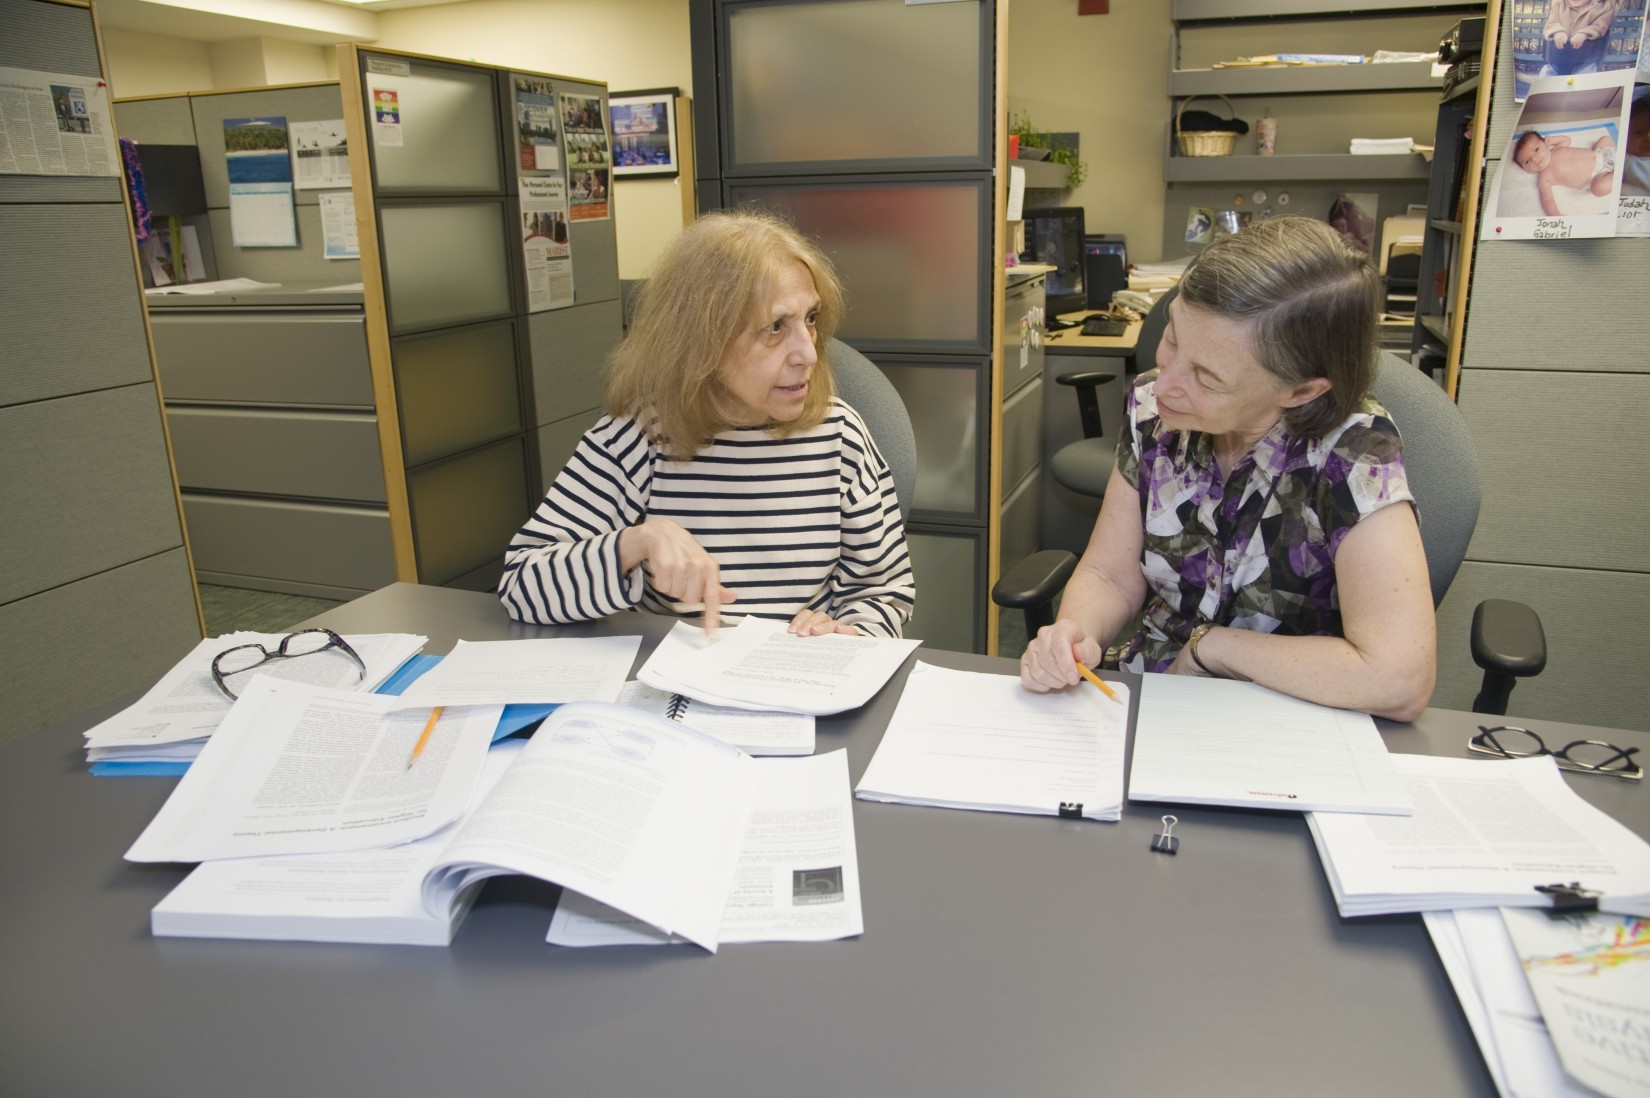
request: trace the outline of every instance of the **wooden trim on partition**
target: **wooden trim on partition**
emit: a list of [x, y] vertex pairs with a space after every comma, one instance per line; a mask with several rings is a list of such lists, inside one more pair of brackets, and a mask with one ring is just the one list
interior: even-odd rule
[[1482, 58], [1492, 60], [1487, 69], [1481, 64], [1480, 85], [1475, 99], [1473, 132], [1468, 155], [1468, 187], [1463, 210], [1458, 272], [1454, 294], [1447, 313], [1454, 318], [1445, 364], [1445, 390], [1452, 400], [1457, 398], [1461, 361], [1465, 338], [1480, 201], [1482, 197], [1485, 156], [1495, 84], [1495, 62], [1498, 58], [1502, 0], [1488, 0]]
[[693, 140], [692, 99], [685, 95], [677, 95], [674, 100], [678, 167], [679, 171], [676, 181], [679, 189], [683, 227], [690, 224], [697, 219], [697, 194]]
[[400, 582], [418, 582], [418, 566], [412, 528], [386, 304], [381, 246], [378, 234], [367, 122], [368, 105], [361, 75], [357, 45], [347, 43], [338, 45], [339, 83], [345, 120], [360, 257], [365, 327], [396, 575]]
[[[190, 590], [201, 638], [208, 636], [187, 522], [182, 503], [174, 453], [144, 286], [141, 255], [138, 248], [135, 222], [125, 172], [125, 158], [121, 155], [119, 175], [120, 202], [128, 229], [128, 243], [132, 261], [135, 286], [140, 302], [140, 314], [151, 371], [158, 415], [176, 515], [190, 583]], [[88, 7], [101, 77], [108, 80], [108, 62], [97, 12], [90, 4], [70, 3], [65, 6]], [[114, 118], [115, 104], [112, 96], [109, 102], [109, 124], [118, 137], [119, 130]], [[50, 0], [61, 4], [65, 0]]]
[[990, 359], [988, 465], [987, 489], [986, 590], [978, 594], [984, 598], [987, 611], [985, 653], [997, 655], [1001, 612], [989, 593], [999, 577], [999, 560], [1002, 535], [1003, 435], [1002, 411], [1005, 362], [1004, 333], [998, 330], [1006, 302], [1004, 256], [1007, 246], [1007, 162], [1006, 117], [1008, 0], [997, 0], [995, 7], [994, 79], [992, 136], [993, 192], [992, 242], [989, 255], [992, 285], [990, 312], [986, 319], [991, 338]]

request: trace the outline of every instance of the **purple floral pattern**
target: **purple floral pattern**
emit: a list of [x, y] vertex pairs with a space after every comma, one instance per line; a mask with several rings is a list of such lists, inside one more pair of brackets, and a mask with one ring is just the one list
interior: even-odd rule
[[1408, 487], [1398, 429], [1372, 398], [1320, 440], [1293, 436], [1281, 420], [1223, 480], [1219, 472], [1209, 434], [1169, 430], [1156, 415], [1154, 370], [1142, 376], [1128, 394], [1127, 433], [1117, 447], [1117, 470], [1138, 491], [1144, 526], [1143, 573], [1149, 588], [1140, 630], [1123, 648], [1121, 665], [1135, 671], [1162, 671], [1172, 663], [1193, 627], [1200, 622], [1292, 635], [1341, 635], [1340, 614], [1335, 581], [1335, 556], [1343, 538], [1362, 517], [1395, 502], [1415, 503]]

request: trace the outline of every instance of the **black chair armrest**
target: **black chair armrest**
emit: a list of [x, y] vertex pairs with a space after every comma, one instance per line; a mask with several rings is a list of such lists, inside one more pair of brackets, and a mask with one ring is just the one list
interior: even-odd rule
[[993, 601], [1000, 607], [1023, 610], [1025, 614], [1028, 640], [1053, 620], [1053, 602], [1073, 573], [1077, 562], [1076, 556], [1064, 550], [1043, 550], [1030, 555], [1002, 574], [992, 590]]
[[1491, 599], [1480, 603], [1475, 610], [1471, 627], [1470, 642], [1473, 660], [1485, 673], [1480, 692], [1473, 704], [1473, 711], [1498, 715], [1505, 714], [1510, 694], [1518, 678], [1536, 675], [1545, 668], [1547, 657], [1546, 641], [1539, 617], [1529, 605], [1509, 600]]
[[1094, 371], [1080, 371], [1058, 375], [1055, 379], [1057, 383], [1075, 388], [1079, 407], [1079, 414], [1084, 438], [1102, 437], [1103, 432], [1096, 390], [1100, 385], [1116, 380], [1116, 375]]

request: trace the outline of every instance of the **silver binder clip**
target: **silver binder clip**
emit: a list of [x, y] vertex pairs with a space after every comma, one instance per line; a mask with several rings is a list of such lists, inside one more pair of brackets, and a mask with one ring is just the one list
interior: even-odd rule
[[1177, 853], [1179, 842], [1179, 838], [1172, 835], [1172, 830], [1179, 820], [1173, 815], [1164, 815], [1162, 819], [1163, 831], [1154, 836], [1151, 843], [1151, 849], [1156, 852], [1172, 855]]

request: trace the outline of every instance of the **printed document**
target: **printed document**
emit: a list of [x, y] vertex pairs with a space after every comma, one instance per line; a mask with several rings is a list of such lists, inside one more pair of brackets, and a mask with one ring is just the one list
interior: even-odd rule
[[659, 690], [637, 679], [625, 683], [618, 699], [619, 704], [668, 717], [713, 736], [752, 755], [812, 755], [815, 747], [815, 718], [809, 715], [742, 709], [707, 704], [688, 697]]
[[657, 689], [682, 694], [713, 705], [826, 716], [857, 707], [874, 695], [891, 677], [920, 642], [840, 634], [802, 637], [789, 634], [786, 622], [746, 616], [734, 627], [722, 629], [710, 640], [699, 626], [679, 622], [660, 643], [636, 676]]
[[[839, 750], [808, 758], [759, 760], [755, 767], [754, 801], [720, 928], [720, 942], [835, 940], [864, 932], [846, 752]], [[678, 943], [684, 941], [574, 891], [564, 891], [546, 940], [564, 946]]]
[[918, 663], [909, 676], [895, 712], [855, 792], [860, 799], [967, 809], [1057, 815], [1063, 805], [1073, 806], [1080, 815], [1094, 820], [1117, 820], [1121, 812], [1129, 691], [1124, 683], [1109, 683], [1121, 700], [1112, 700], [1087, 682], [1058, 693], [1034, 694], [1022, 688], [1018, 677], [952, 670]]
[[1366, 714], [1331, 708], [1283, 695], [1255, 684], [1233, 680], [1161, 674], [1143, 675], [1128, 791], [1130, 800], [1266, 808], [1294, 811], [1407, 814], [1413, 807], [1371, 717]]
[[641, 636], [551, 638], [474, 642], [460, 640], [439, 664], [413, 682], [399, 698], [396, 708], [498, 704], [553, 704], [584, 700], [614, 701], [619, 694], [639, 649]]
[[715, 952], [754, 791], [756, 761], [729, 745], [668, 719], [605, 703], [579, 702], [558, 707], [547, 719], [483, 803], [458, 830], [424, 883], [425, 907], [433, 912], [447, 909], [451, 896], [490, 876], [520, 874], [553, 881]]
[[[447, 946], [481, 886], [448, 896], [448, 908], [433, 912], [423, 907], [422, 884], [425, 874], [437, 862], [456, 827], [456, 823], [426, 838], [393, 847], [361, 851], [221, 860], [201, 863], [151, 911], [151, 931], [156, 936], [399, 944]], [[510, 739], [488, 750], [480, 784], [481, 797], [493, 786], [527, 741]]]
[[1551, 903], [1535, 886], [1571, 882], [1601, 893], [1600, 910], [1650, 916], [1650, 844], [1573, 792], [1549, 757], [1496, 761], [1399, 754], [1391, 757], [1414, 799], [1415, 811], [1411, 817], [1394, 818], [1313, 812], [1306, 817], [1342, 916], [1501, 906], [1546, 907]]
[[[211, 735], [233, 704], [211, 678], [212, 660], [229, 649], [255, 643], [276, 651], [286, 634], [241, 631], [202, 640], [135, 703], [85, 732], [89, 760], [133, 757], [136, 749], [201, 740]], [[371, 692], [425, 645], [426, 637], [408, 634], [344, 635], [367, 667], [364, 678], [356, 663], [337, 650], [264, 664], [259, 673], [272, 677], [346, 690]], [[192, 758], [200, 748], [195, 742], [183, 757]]]
[[471, 802], [501, 706], [456, 707], [443, 713], [416, 765], [407, 765], [430, 711], [391, 712], [394, 697], [319, 688], [256, 674], [162, 808], [124, 857], [134, 862], [195, 862], [215, 859], [357, 850], [417, 840], [458, 819]]

